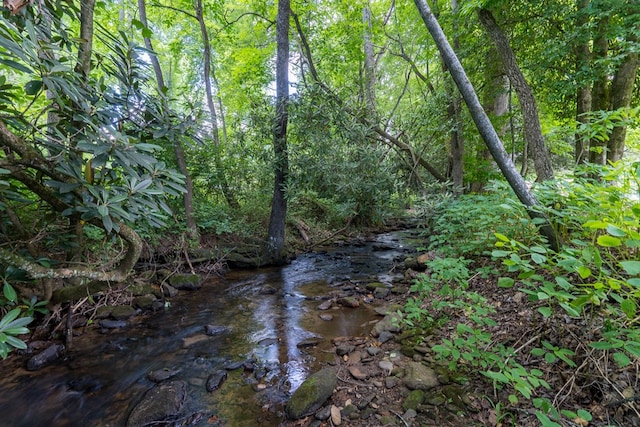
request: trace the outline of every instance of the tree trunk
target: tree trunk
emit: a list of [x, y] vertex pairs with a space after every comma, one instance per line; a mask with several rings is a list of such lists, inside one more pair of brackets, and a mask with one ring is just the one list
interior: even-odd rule
[[285, 191], [288, 177], [287, 134], [288, 116], [289, 78], [288, 74], [289, 56], [289, 30], [290, 0], [278, 0], [278, 10], [276, 27], [277, 39], [276, 80], [276, 110], [274, 120], [274, 165], [275, 169], [274, 188], [268, 234], [267, 249], [267, 256], [272, 262], [281, 263], [285, 261], [286, 256], [283, 252], [285, 237], [287, 206]]
[[371, 11], [368, 5], [365, 5], [362, 10], [364, 29], [363, 35], [364, 55], [365, 59], [364, 64], [364, 81], [365, 91], [364, 95], [366, 107], [370, 114], [376, 116], [377, 106], [376, 108], [375, 87], [376, 78], [375, 67], [375, 56], [373, 42]]
[[[589, 84], [587, 83], [586, 76], [579, 76], [590, 68], [590, 59], [591, 53], [588, 39], [577, 43], [575, 47], [576, 55], [576, 69], [578, 76], [578, 86], [576, 94], [576, 122], [582, 124], [587, 124], [589, 121], [588, 114], [591, 110], [591, 89]], [[588, 160], [589, 146], [589, 140], [585, 136], [575, 133], [575, 151], [574, 158], [576, 166], [584, 163]], [[588, 22], [589, 17], [586, 11], [590, 0], [576, 0], [576, 6], [578, 15], [576, 24], [579, 29], [584, 28]]]
[[91, 68], [92, 43], [93, 37], [93, 19], [95, 4], [95, 0], [86, 0], [81, 2], [80, 42], [78, 52], [78, 61], [76, 67], [76, 71], [82, 74], [85, 78], [89, 76]]
[[[199, 241], [199, 234], [194, 214], [193, 203], [193, 183], [187, 165], [182, 144], [178, 139], [174, 143], [174, 151], [178, 168], [181, 174], [185, 176], [185, 187], [186, 191], [183, 197], [183, 202], [186, 226], [188, 230], [189, 238], [196, 241]], [[144, 37], [144, 42], [149, 54], [156, 78], [159, 91], [162, 96], [166, 95], [168, 89], [165, 84], [160, 63], [152, 45], [151, 39]], [[140, 21], [144, 27], [148, 27], [145, 0], [138, 0], [138, 5], [140, 17]]]
[[216, 149], [214, 161], [215, 171], [215, 175], [221, 186], [223, 194], [228, 205], [233, 209], [239, 209], [240, 206], [229, 186], [220, 154], [220, 141], [219, 134], [218, 117], [214, 101], [213, 89], [211, 82], [212, 78], [211, 61], [211, 50], [208, 33], [204, 19], [203, 11], [202, 0], [197, 0], [195, 6], [196, 17], [199, 23], [203, 46], [203, 74], [208, 108], [210, 113], [212, 131], [211, 132]]
[[479, 9], [478, 14], [480, 21], [492, 39], [497, 49], [504, 69], [518, 95], [522, 111], [525, 131], [525, 136], [536, 171], [538, 181], [542, 181], [552, 179], [554, 175], [550, 155], [544, 141], [538, 114], [537, 105], [533, 93], [517, 63], [515, 55], [505, 34], [497, 24], [491, 12], [486, 9]]
[[511, 161], [488, 117], [482, 107], [472, 85], [440, 26], [425, 0], [415, 0], [415, 3], [426, 26], [433, 38], [456, 84], [462, 95], [480, 134], [507, 181], [519, 199], [527, 209], [530, 217], [544, 220], [540, 226], [540, 231], [547, 239], [550, 246], [553, 250], [558, 251], [560, 244], [557, 236], [547, 217], [537, 209], [538, 202], [533, 194], [529, 190], [524, 180], [520, 175]]
[[[598, 78], [594, 81], [592, 89], [592, 100], [591, 111], [607, 111], [609, 108], [608, 73], [604, 72], [600, 72]], [[608, 17], [604, 17], [598, 22], [596, 38], [593, 41], [593, 55], [592, 62], [603, 61], [606, 59], [608, 52], [608, 41], [607, 37], [608, 23]], [[589, 162], [600, 165], [605, 165], [607, 156], [606, 149], [606, 142], [601, 138], [591, 138], [589, 146]]]
[[[626, 57], [615, 74], [610, 88], [611, 98], [611, 110], [613, 111], [630, 106], [635, 82], [640, 64], [639, 58], [637, 52], [630, 52]], [[607, 160], [610, 162], [616, 162], [622, 159], [624, 153], [626, 133], [626, 125], [615, 125], [610, 134], [607, 147]], [[635, 37], [630, 37], [629, 40], [636, 41]]]
[[[464, 140], [462, 119], [461, 114], [461, 98], [458, 92], [456, 92], [450, 79], [447, 79], [446, 89], [448, 101], [448, 105], [447, 112], [449, 121], [454, 124], [450, 133], [450, 166], [451, 164], [450, 176], [455, 192], [460, 192], [463, 188], [463, 172]], [[451, 0], [451, 7], [454, 15], [453, 19], [454, 33], [454, 46], [455, 50], [460, 50], [459, 42], [457, 18], [457, 0]]]

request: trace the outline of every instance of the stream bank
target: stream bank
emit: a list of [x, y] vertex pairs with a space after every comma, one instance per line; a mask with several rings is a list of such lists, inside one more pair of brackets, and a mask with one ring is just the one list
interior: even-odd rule
[[[135, 283], [141, 294], [123, 305], [114, 300], [91, 313], [75, 318], [73, 348], [67, 352], [57, 348], [39, 370], [27, 370], [28, 361], [51, 343], [31, 341], [28, 353], [16, 354], [2, 364], [7, 375], [0, 381], [0, 409], [4, 413], [0, 426], [40, 426], [44, 421], [55, 426], [187, 425], [270, 426], [289, 423], [284, 414], [284, 406], [291, 392], [299, 387], [308, 376], [325, 366], [351, 361], [350, 369], [338, 371], [338, 378], [351, 381], [371, 380], [376, 388], [380, 384], [374, 371], [364, 374], [370, 362], [400, 353], [390, 350], [394, 332], [370, 337], [371, 330], [383, 317], [378, 313], [394, 301], [401, 301], [407, 294], [410, 278], [403, 275], [403, 261], [415, 250], [406, 242], [412, 239], [411, 232], [382, 234], [373, 239], [355, 239], [300, 256], [286, 266], [249, 270], [233, 270], [222, 276], [183, 286], [183, 290], [172, 293], [178, 286], [161, 288], [158, 283]], [[136, 307], [146, 300], [150, 308], [144, 311]], [[380, 396], [401, 397], [385, 390]], [[352, 365], [359, 353], [361, 365]], [[389, 406], [378, 400], [370, 405]], [[150, 285], [155, 289], [149, 294], [145, 287]], [[362, 417], [371, 426], [372, 419]]]

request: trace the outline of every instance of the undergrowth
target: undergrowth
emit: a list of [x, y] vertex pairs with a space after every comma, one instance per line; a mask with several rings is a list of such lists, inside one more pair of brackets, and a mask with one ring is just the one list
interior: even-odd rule
[[[405, 306], [405, 321], [411, 327], [427, 324], [444, 332], [431, 351], [454, 372], [469, 376], [480, 372], [496, 391], [492, 396], [497, 420], [518, 425], [518, 416], [532, 410], [541, 426], [630, 425], [629, 416], [640, 422], [640, 413], [635, 404], [638, 394], [636, 373], [640, 366], [640, 335], [638, 306], [640, 302], [640, 189], [640, 162], [630, 165], [598, 169], [599, 179], [567, 178], [535, 186], [535, 193], [564, 243], [559, 253], [551, 251], [524, 210], [504, 184], [495, 182], [489, 192], [481, 195], [465, 195], [436, 207], [428, 228], [431, 235], [429, 249], [437, 251], [443, 258], [427, 261], [427, 272], [418, 278], [412, 288], [414, 295]], [[528, 335], [505, 341], [505, 330], [513, 329], [513, 325], [501, 323], [524, 316]], [[474, 280], [490, 271], [493, 282], [491, 296], [473, 289]], [[514, 311], [511, 315], [504, 312], [505, 306]], [[517, 303], [506, 301], [518, 297]]]

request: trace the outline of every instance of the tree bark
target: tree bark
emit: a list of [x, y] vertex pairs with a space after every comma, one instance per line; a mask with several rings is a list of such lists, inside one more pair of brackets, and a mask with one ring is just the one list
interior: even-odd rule
[[[463, 179], [464, 170], [463, 169], [464, 143], [463, 124], [461, 114], [461, 98], [454, 88], [451, 79], [447, 79], [446, 89], [448, 100], [447, 114], [449, 119], [453, 124], [450, 134], [450, 177], [453, 184], [455, 192], [461, 192], [464, 184]], [[457, 0], [451, 0], [451, 6], [454, 16], [453, 20], [454, 32], [454, 46], [455, 50], [460, 50], [459, 42], [457, 18]]]
[[536, 171], [538, 181], [553, 179], [554, 175], [550, 155], [543, 138], [536, 102], [533, 93], [517, 63], [515, 55], [506, 36], [497, 23], [491, 12], [486, 9], [479, 9], [478, 14], [480, 21], [485, 28], [495, 44], [505, 71], [511, 82], [518, 96], [522, 110], [525, 132], [525, 136]]
[[530, 192], [524, 180], [519, 174], [507, 153], [488, 117], [483, 109], [472, 85], [440, 26], [425, 0], [415, 0], [415, 3], [426, 26], [433, 38], [456, 84], [462, 95], [481, 136], [506, 179], [518, 198], [524, 204], [531, 218], [539, 218], [543, 220], [540, 226], [541, 234], [546, 237], [551, 248], [555, 251], [559, 251], [560, 243], [554, 229], [546, 216], [537, 209], [538, 202], [534, 195]]
[[[587, 124], [589, 121], [588, 114], [591, 110], [591, 102], [592, 102], [590, 85], [586, 81], [586, 75], [578, 78], [578, 87], [576, 93], [576, 122], [582, 124]], [[588, 39], [577, 43], [575, 47], [576, 57], [576, 70], [579, 75], [589, 69], [591, 53]], [[586, 162], [589, 156], [589, 139], [582, 135], [576, 132], [575, 137], [575, 148], [574, 159], [576, 165], [580, 165]], [[576, 24], [578, 28], [584, 28], [588, 22], [589, 17], [586, 11], [590, 0], [576, 0], [577, 18]]]
[[274, 165], [275, 169], [273, 198], [268, 232], [267, 251], [268, 258], [275, 263], [283, 263], [286, 257], [283, 252], [285, 238], [287, 206], [285, 191], [288, 177], [287, 135], [288, 115], [289, 81], [288, 69], [289, 61], [289, 32], [290, 0], [278, 0], [278, 10], [276, 26], [277, 40], [276, 79], [276, 110], [274, 120]]
[[203, 79], [204, 77], [207, 104], [210, 114], [212, 131], [211, 133], [216, 149], [214, 164], [216, 169], [215, 174], [221, 186], [223, 194], [228, 205], [234, 209], [239, 209], [240, 206], [232, 191], [230, 190], [220, 155], [220, 141], [219, 134], [218, 117], [214, 101], [213, 89], [211, 82], [212, 78], [211, 63], [211, 50], [208, 32], [204, 20], [202, 0], [197, 0], [195, 4], [196, 17], [199, 23], [203, 46]]
[[[607, 111], [609, 107], [608, 73], [601, 72], [593, 84], [592, 91], [592, 100], [591, 111]], [[602, 17], [598, 23], [596, 36], [593, 41], [593, 55], [592, 62], [603, 61], [606, 59], [608, 52], [608, 41], [607, 37], [608, 23], [608, 17]], [[589, 143], [589, 162], [594, 164], [605, 165], [607, 156], [606, 149], [606, 141], [601, 138], [592, 138]]]
[[[635, 82], [640, 64], [639, 58], [637, 52], [629, 52], [615, 74], [610, 88], [611, 98], [611, 110], [614, 111], [630, 106]], [[616, 124], [611, 131], [607, 146], [607, 160], [610, 162], [616, 162], [622, 159], [624, 154], [626, 134], [627, 127], [623, 124]], [[630, 37], [630, 40], [636, 41], [636, 37]]]
[[89, 75], [91, 68], [92, 42], [93, 40], [93, 19], [95, 4], [95, 0], [86, 0], [81, 2], [80, 33], [80, 40], [78, 51], [78, 61], [76, 67], [76, 71], [82, 74], [85, 78]]
[[[187, 165], [181, 140], [174, 140], [174, 153], [176, 157], [176, 161], [179, 171], [185, 178], [185, 187], [186, 191], [183, 197], [183, 202], [186, 226], [188, 230], [189, 238], [196, 241], [199, 241], [199, 234], [194, 214], [193, 203], [193, 183]], [[160, 63], [154, 49], [150, 38], [144, 36], [144, 42], [150, 57], [156, 78], [157, 84], [160, 94], [164, 97], [168, 89], [165, 83]], [[146, 7], [145, 0], [138, 0], [138, 7], [140, 16], [140, 20], [144, 27], [148, 29], [148, 23], [146, 13]]]
[[375, 118], [377, 109], [376, 108], [375, 85], [376, 80], [375, 65], [375, 56], [373, 44], [372, 24], [371, 11], [368, 5], [365, 5], [362, 10], [364, 30], [363, 35], [364, 57], [364, 81], [365, 91], [364, 96], [367, 109]]

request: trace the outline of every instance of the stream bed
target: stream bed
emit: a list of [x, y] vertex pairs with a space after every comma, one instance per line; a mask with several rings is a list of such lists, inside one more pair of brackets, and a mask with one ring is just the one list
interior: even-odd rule
[[[358, 308], [340, 307], [327, 311], [331, 320], [321, 319], [317, 307], [340, 288], [375, 281], [390, 285], [396, 274], [395, 268], [410, 251], [411, 231], [382, 234], [369, 241], [326, 248], [322, 251], [301, 255], [284, 267], [249, 270], [237, 270], [207, 280], [200, 290], [180, 292], [164, 310], [134, 317], [126, 328], [102, 330], [96, 325], [85, 328], [84, 333], [74, 337], [73, 347], [61, 361], [36, 372], [4, 365], [0, 386], [0, 427], [29, 426], [125, 426], [130, 413], [153, 384], [148, 378], [150, 371], [177, 371], [174, 377], [188, 383], [185, 412], [190, 418], [185, 423], [202, 426], [277, 426], [283, 419], [281, 406], [306, 377], [331, 358], [331, 339], [335, 337], [367, 335], [378, 318], [373, 309], [376, 301], [363, 301]], [[228, 377], [217, 390], [207, 393], [206, 382], [210, 373], [228, 369]], [[206, 325], [218, 327], [221, 333], [212, 336], [205, 333]], [[234, 364], [240, 368], [229, 369]]]

